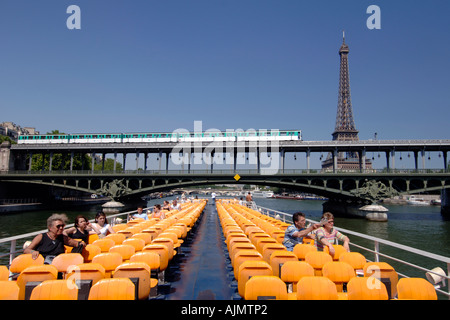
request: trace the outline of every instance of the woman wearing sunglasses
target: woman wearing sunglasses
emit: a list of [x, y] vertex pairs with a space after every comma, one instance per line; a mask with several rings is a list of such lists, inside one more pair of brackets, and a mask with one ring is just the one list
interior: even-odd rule
[[47, 219], [48, 231], [38, 235], [32, 240], [30, 245], [24, 250], [25, 254], [31, 253], [33, 259], [37, 259], [40, 253], [45, 258], [44, 264], [50, 264], [54, 257], [66, 251], [64, 245], [75, 247], [86, 245], [83, 241], [76, 241], [63, 234], [63, 231], [68, 217], [64, 214], [54, 214]]

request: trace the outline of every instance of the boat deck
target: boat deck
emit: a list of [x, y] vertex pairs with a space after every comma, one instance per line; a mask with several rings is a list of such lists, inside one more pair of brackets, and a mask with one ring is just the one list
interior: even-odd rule
[[230, 300], [234, 292], [230, 285], [231, 281], [227, 269], [227, 264], [229, 267], [229, 262], [224, 253], [226, 249], [225, 241], [220, 224], [216, 208], [214, 202], [206, 205], [202, 215], [199, 219], [195, 229], [191, 231], [191, 236], [181, 249], [180, 255], [177, 259], [177, 263], [168, 270], [167, 275], [167, 281], [170, 282], [170, 292], [165, 294], [166, 300]]

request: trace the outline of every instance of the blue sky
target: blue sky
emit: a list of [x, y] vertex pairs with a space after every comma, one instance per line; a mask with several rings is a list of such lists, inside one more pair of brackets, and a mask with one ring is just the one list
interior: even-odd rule
[[[350, 79], [354, 116], [360, 139], [371, 139], [376, 131], [379, 139], [449, 139], [450, 99], [450, 25], [448, 17], [450, 1], [444, 0], [417, 1], [345, 0], [302, 1], [298, 0], [148, 0], [119, 1], [111, 0], [32, 1], [1, 0], [0, 5], [0, 93], [1, 121], [12, 121], [22, 126], [31, 126], [44, 133], [56, 129], [66, 133], [85, 132], [136, 132], [173, 131], [180, 128], [192, 130], [196, 120], [203, 121], [203, 129], [301, 129], [305, 140], [329, 140], [334, 129], [338, 95], [339, 53], [344, 28], [349, 49]], [[365, 24], [369, 16], [365, 11], [369, 5], [378, 5], [381, 10], [381, 30], [369, 30]], [[68, 30], [66, 8], [77, 4], [81, 10], [81, 30]]]

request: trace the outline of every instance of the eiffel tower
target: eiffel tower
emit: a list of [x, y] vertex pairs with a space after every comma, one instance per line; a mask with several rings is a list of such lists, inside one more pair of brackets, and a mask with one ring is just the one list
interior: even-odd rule
[[[345, 33], [343, 33], [343, 42], [339, 50], [340, 60], [340, 74], [339, 83], [338, 106], [337, 110], [335, 130], [332, 134], [332, 140], [343, 141], [358, 141], [359, 139], [353, 116], [351, 100], [349, 74], [348, 58], [349, 48], [345, 41]], [[341, 152], [337, 154], [336, 169], [345, 170], [351, 170], [360, 169], [361, 164], [358, 153], [354, 152]], [[333, 155], [329, 153], [326, 160], [322, 162], [322, 169], [333, 169], [334, 162]], [[372, 165], [370, 161], [366, 159], [365, 162], [365, 169], [371, 169]]]

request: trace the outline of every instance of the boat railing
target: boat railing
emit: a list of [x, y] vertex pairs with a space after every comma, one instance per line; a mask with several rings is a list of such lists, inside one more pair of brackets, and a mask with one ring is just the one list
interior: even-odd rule
[[[450, 258], [422, 250], [397, 243], [387, 240], [349, 230], [343, 228], [335, 227], [338, 230], [347, 235], [360, 238], [372, 245], [373, 250], [353, 241], [350, 242], [350, 246], [357, 248], [372, 255], [373, 254], [373, 260], [365, 258], [369, 261], [379, 262], [381, 257], [389, 260], [394, 261], [400, 265], [409, 267], [421, 272], [437, 275], [445, 279], [442, 285], [435, 285], [436, 291], [446, 296], [450, 300], [450, 286], [449, 282], [450, 278]], [[439, 274], [432, 270], [407, 261], [401, 258], [395, 257], [390, 254], [390, 251], [396, 252], [399, 250], [404, 253], [412, 254], [421, 256], [431, 260], [434, 263], [445, 264], [447, 270], [445, 275]], [[257, 210], [261, 213], [279, 219], [284, 222], [291, 223], [292, 221], [292, 214], [287, 213], [264, 207], [258, 206]], [[448, 291], [440, 290], [445, 284], [447, 281]], [[409, 276], [396, 270], [399, 276], [404, 277], [409, 277]], [[318, 223], [318, 221], [306, 219], [310, 223]], [[392, 248], [396, 248], [394, 250], [389, 250]]]

